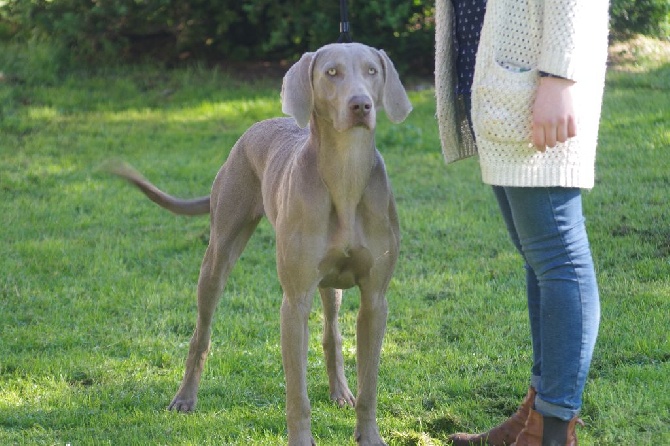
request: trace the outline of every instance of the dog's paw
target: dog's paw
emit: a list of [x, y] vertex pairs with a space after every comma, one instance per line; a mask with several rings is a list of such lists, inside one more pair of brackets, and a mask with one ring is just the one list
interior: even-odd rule
[[195, 411], [196, 402], [196, 398], [183, 398], [178, 395], [172, 401], [169, 405], [167, 409], [173, 411], [184, 413], [189, 413]]
[[331, 392], [330, 398], [341, 408], [347, 406], [351, 407], [355, 407], [356, 401], [354, 396], [347, 386], [345, 386]]
[[329, 379], [330, 397], [340, 408], [347, 406], [355, 408], [356, 400], [353, 394], [350, 390], [343, 372], [339, 374], [331, 374], [331, 379]]
[[354, 437], [357, 444], [363, 446], [388, 446], [381, 437], [378, 428], [375, 423], [374, 425], [371, 425], [366, 428], [361, 428], [357, 427], [354, 434]]
[[288, 444], [290, 446], [316, 446], [316, 443], [310, 432], [307, 432], [300, 435], [289, 435]]

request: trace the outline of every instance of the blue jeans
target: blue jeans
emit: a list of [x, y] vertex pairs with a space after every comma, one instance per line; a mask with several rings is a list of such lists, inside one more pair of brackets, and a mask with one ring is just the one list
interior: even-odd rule
[[492, 186], [513, 242], [525, 260], [528, 304], [533, 352], [533, 359], [531, 384], [538, 392], [534, 408], [543, 415], [569, 420], [579, 412], [582, 404], [582, 395], [598, 331], [600, 316], [599, 293], [582, 211], [581, 190], [572, 188], [525, 188]]

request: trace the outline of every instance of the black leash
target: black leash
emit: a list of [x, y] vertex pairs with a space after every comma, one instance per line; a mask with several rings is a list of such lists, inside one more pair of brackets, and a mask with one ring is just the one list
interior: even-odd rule
[[347, 0], [340, 0], [340, 13], [341, 17], [340, 26], [340, 35], [336, 43], [351, 43], [352, 39], [350, 35], [350, 25], [348, 19]]

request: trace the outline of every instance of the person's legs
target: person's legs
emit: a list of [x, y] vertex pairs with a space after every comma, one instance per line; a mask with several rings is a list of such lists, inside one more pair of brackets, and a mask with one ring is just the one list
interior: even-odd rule
[[494, 189], [513, 241], [520, 248], [527, 265], [528, 298], [534, 351], [533, 384], [538, 392], [535, 407], [542, 415], [568, 420], [574, 417], [581, 407], [581, 398], [597, 335], [600, 312], [598, 290], [582, 210], [580, 190], [567, 188], [520, 188], [506, 187]]
[[[530, 384], [532, 388], [537, 389], [540, 383], [541, 350], [540, 321], [540, 291], [537, 278], [533, 270], [526, 261], [524, 266], [526, 271], [526, 286], [528, 309], [531, 334], [533, 357], [533, 364], [531, 370], [531, 380]], [[523, 257], [523, 251], [514, 222], [512, 212], [505, 187], [497, 186], [493, 186], [493, 191], [499, 205], [503, 219], [511, 239], [514, 245]]]

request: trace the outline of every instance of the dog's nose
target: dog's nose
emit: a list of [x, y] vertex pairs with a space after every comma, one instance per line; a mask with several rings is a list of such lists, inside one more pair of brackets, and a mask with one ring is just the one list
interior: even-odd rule
[[364, 95], [357, 95], [352, 97], [349, 101], [349, 107], [352, 112], [356, 115], [361, 116], [365, 116], [369, 114], [372, 107], [372, 101], [368, 96]]

